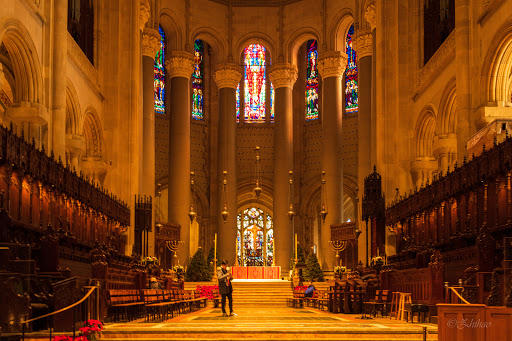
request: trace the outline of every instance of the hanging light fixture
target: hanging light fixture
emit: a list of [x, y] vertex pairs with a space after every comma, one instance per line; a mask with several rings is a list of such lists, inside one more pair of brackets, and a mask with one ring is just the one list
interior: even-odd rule
[[190, 206], [190, 210], [188, 214], [189, 217], [191, 222], [191, 224], [196, 217], [197, 215], [194, 208], [195, 204], [194, 185], [194, 172], [190, 172], [191, 181], [190, 179], [190, 181], [192, 198]]
[[258, 146], [257, 145], [255, 149], [256, 153], [256, 161], [255, 178], [256, 176], [255, 182], [256, 186], [255, 184], [254, 192], [256, 196], [256, 197], [258, 200], [262, 190], [262, 189], [260, 186], [260, 157], [259, 155], [260, 147]]
[[229, 214], [227, 206], [227, 171], [223, 171], [223, 177], [224, 175], [223, 183], [223, 187], [222, 202], [223, 208], [221, 212], [221, 215], [222, 217], [225, 224], [227, 220]]
[[326, 190], [325, 171], [322, 171], [321, 190], [321, 208], [320, 215], [322, 219], [323, 222], [325, 222], [326, 215], [328, 214], [327, 205], [326, 194]]
[[289, 193], [288, 195], [289, 207], [288, 216], [291, 223], [292, 221], [295, 213], [292, 201], [293, 200], [292, 195], [293, 176], [293, 171], [289, 171], [290, 178], [289, 181]]

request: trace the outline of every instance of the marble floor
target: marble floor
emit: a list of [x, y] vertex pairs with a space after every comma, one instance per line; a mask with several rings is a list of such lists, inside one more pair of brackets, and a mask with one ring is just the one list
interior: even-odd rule
[[281, 307], [255, 307], [235, 309], [238, 316], [228, 317], [223, 317], [220, 308], [207, 308], [188, 314], [184, 314], [160, 323], [118, 323], [106, 324], [103, 334], [103, 340], [240, 340], [310, 340], [314, 339], [331, 340], [423, 340], [423, 326], [427, 331], [427, 340], [437, 340], [437, 325], [424, 323], [408, 323], [387, 318], [376, 318], [368, 320], [361, 320], [358, 315], [333, 314], [315, 309], [305, 308], [300, 309]]

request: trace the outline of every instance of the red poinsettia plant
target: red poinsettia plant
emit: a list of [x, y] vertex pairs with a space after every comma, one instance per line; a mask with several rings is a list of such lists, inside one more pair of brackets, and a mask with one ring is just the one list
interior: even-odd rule
[[304, 286], [296, 286], [294, 290], [296, 291], [301, 290], [305, 290], [309, 287], [302, 285]]
[[209, 300], [213, 300], [214, 299], [216, 295], [214, 292], [215, 290], [218, 294], [218, 285], [204, 286], [200, 286], [199, 284], [196, 288], [197, 291], [200, 291], [201, 295], [201, 297], [205, 297], [209, 299]]
[[79, 329], [82, 335], [74, 338], [71, 336], [54, 336], [53, 341], [97, 341], [97, 334], [103, 330], [103, 326], [102, 322], [94, 319], [90, 319], [84, 322], [84, 327]]

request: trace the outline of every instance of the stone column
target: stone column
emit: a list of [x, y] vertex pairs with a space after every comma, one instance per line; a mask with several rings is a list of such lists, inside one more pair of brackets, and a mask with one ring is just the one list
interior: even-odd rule
[[[371, 62], [371, 76], [370, 80], [371, 84], [370, 93], [370, 133], [369, 138], [364, 138], [359, 132], [358, 148], [364, 144], [364, 140], [368, 139], [370, 144], [370, 168], [377, 164], [377, 129], [376, 100], [376, 18], [376, 5], [375, 0], [367, 0], [364, 5], [364, 16], [370, 28], [371, 36], [371, 56], [367, 55], [365, 62], [364, 58], [358, 50], [358, 57], [360, 61], [358, 65], [359, 87], [360, 91], [359, 95], [361, 99], [361, 92], [364, 94], [368, 87], [364, 86], [365, 78], [367, 83], [368, 81], [363, 70], [362, 76], [360, 69], [365, 67], [365, 63], [368, 63], [368, 57]], [[362, 232], [358, 240], [358, 257], [365, 262], [370, 246], [365, 243], [371, 241], [371, 235], [366, 236], [366, 225], [361, 220], [360, 231]], [[365, 38], [356, 39], [356, 49], [358, 44], [367, 48], [360, 48], [366, 51], [361, 51], [363, 55], [367, 52], [369, 42], [367, 35]], [[360, 203], [362, 204], [362, 199], [364, 192], [364, 175], [363, 178], [358, 178]], [[363, 117], [366, 103], [364, 99], [358, 101], [360, 114], [361, 116], [361, 106], [363, 109]], [[358, 155], [359, 159], [358, 161], [361, 165], [361, 156]], [[363, 87], [361, 87], [361, 80], [363, 80]], [[371, 234], [371, 229], [368, 229], [368, 233]], [[359, 211], [362, 213], [362, 209]]]
[[457, 142], [457, 162], [462, 165], [464, 155], [467, 155], [466, 145], [473, 132], [477, 132], [474, 124], [470, 125], [470, 122], [474, 122], [471, 116], [471, 85], [470, 78], [472, 75], [471, 71], [470, 54], [471, 9], [469, 1], [459, 0], [455, 0], [455, 39], [456, 45], [455, 54], [456, 76], [456, 118], [457, 126], [456, 130]]
[[[231, 265], [235, 263], [236, 251], [235, 247], [236, 243], [237, 229], [237, 176], [236, 133], [236, 89], [242, 77], [242, 70], [238, 65], [232, 64], [225, 64], [217, 68], [213, 76], [215, 82], [219, 90], [218, 158], [218, 202], [218, 216], [218, 235], [217, 248], [220, 260], [228, 260]], [[226, 202], [229, 214], [225, 222], [220, 214]], [[227, 171], [227, 184], [225, 196], [223, 190], [224, 171]]]
[[[142, 35], [142, 58], [143, 118], [143, 127], [142, 182], [142, 190], [141, 194], [153, 197], [152, 221], [154, 226], [155, 222], [154, 218], [155, 192], [155, 121], [154, 98], [154, 59], [157, 52], [160, 48], [160, 33], [154, 29], [144, 28]], [[149, 255], [154, 255], [154, 236], [155, 232], [154, 229], [148, 234], [148, 249]]]
[[[372, 141], [372, 109], [373, 101], [372, 92], [373, 36], [370, 30], [365, 30], [355, 36], [355, 49], [357, 53], [358, 75], [358, 93], [359, 97], [358, 106], [358, 200], [357, 205], [361, 204], [364, 191], [364, 180], [368, 175], [372, 173]], [[365, 250], [364, 244], [366, 240], [366, 228], [361, 216], [362, 210], [357, 207], [357, 221], [359, 225], [359, 229], [364, 234], [358, 241], [359, 246], [358, 251]], [[360, 253], [360, 259], [365, 259], [364, 253]]]
[[194, 58], [191, 53], [183, 51], [174, 51], [166, 61], [166, 66], [170, 79], [169, 140], [168, 202], [168, 216], [169, 223], [181, 225], [180, 237], [184, 242], [183, 248], [178, 251], [180, 264], [187, 264], [190, 256], [190, 247], [189, 238], [190, 220], [188, 214], [190, 207], [191, 192], [190, 185], [190, 121], [191, 117], [190, 102], [190, 78], [194, 68]]
[[66, 114], [66, 71], [67, 49], [67, 30], [68, 0], [56, 0], [54, 3], [54, 18], [53, 23], [54, 27], [53, 48], [53, 56], [52, 75], [53, 79], [52, 90], [51, 123], [51, 149], [54, 153], [56, 160], [59, 156], [65, 161]]
[[273, 163], [274, 167], [273, 180], [273, 206], [274, 242], [276, 245], [275, 264], [281, 267], [282, 274], [287, 274], [290, 269], [290, 259], [294, 258], [294, 243], [293, 226], [289, 219], [288, 215], [290, 200], [294, 199], [289, 197], [289, 171], [293, 171], [293, 113], [292, 92], [293, 86], [297, 78], [297, 66], [289, 64], [278, 64], [272, 66], [269, 71], [269, 77], [274, 86], [275, 92], [274, 146], [274, 158]]
[[319, 260], [323, 269], [331, 271], [335, 264], [335, 256], [328, 243], [331, 238], [330, 232], [330, 226], [341, 222], [342, 209], [343, 164], [340, 149], [341, 145], [342, 119], [342, 79], [347, 63], [347, 55], [339, 51], [326, 51], [319, 57], [318, 68], [323, 81], [322, 90], [322, 141], [321, 164], [322, 170], [326, 172], [325, 181], [326, 179], [326, 193], [322, 196], [326, 202], [328, 213], [325, 220], [322, 223], [320, 234]]

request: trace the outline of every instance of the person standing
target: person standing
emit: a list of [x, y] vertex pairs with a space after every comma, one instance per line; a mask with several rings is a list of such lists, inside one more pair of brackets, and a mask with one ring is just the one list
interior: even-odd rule
[[228, 260], [223, 260], [221, 264], [221, 268], [219, 270], [217, 275], [218, 279], [219, 292], [222, 296], [221, 304], [222, 308], [223, 317], [228, 317], [225, 307], [226, 303], [226, 298], [230, 299], [229, 300], [229, 306], [230, 312], [229, 316], [234, 316], [238, 315], [233, 312], [232, 294], [233, 290], [232, 284], [231, 282], [233, 278], [231, 271], [227, 266], [228, 264]]

